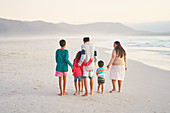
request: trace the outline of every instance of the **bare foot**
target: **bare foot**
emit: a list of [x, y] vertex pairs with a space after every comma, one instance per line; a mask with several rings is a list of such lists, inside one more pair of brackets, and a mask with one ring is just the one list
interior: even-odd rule
[[75, 92], [74, 95], [77, 95], [77, 92]]
[[119, 90], [119, 94], [120, 93], [123, 91]]
[[79, 90], [79, 95], [81, 95], [81, 92]]
[[90, 94], [92, 95], [96, 93], [92, 92]]
[[97, 93], [100, 93], [100, 91], [97, 91]]
[[109, 92], [112, 93], [114, 91], [116, 91], [116, 89], [113, 89]]
[[57, 95], [62, 96], [63, 96], [63, 93], [61, 93]]
[[63, 95], [68, 95], [68, 93], [66, 92], [64, 92]]
[[81, 91], [82, 92], [84, 92], [83, 88]]
[[101, 93], [104, 94], [104, 92]]
[[83, 94], [85, 95], [81, 95], [84, 96], [88, 96], [88, 93]]

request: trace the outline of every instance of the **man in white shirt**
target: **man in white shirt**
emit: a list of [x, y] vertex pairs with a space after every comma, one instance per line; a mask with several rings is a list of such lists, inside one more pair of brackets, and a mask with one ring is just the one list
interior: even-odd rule
[[85, 60], [85, 62], [89, 62], [90, 58], [93, 58], [94, 59], [92, 63], [93, 64], [91, 64], [88, 66], [83, 66], [83, 74], [82, 78], [84, 78], [85, 90], [86, 91], [84, 95], [82, 96], [88, 96], [88, 86], [87, 77], [91, 78], [90, 79], [90, 83], [91, 93], [89, 94], [94, 94], [93, 91], [93, 86], [94, 78], [93, 80], [94, 74], [93, 76], [94, 72], [93, 74], [94, 67], [97, 61], [97, 52], [94, 47], [90, 42], [90, 41], [89, 37], [84, 37], [83, 40], [84, 43], [81, 47], [82, 51], [81, 49], [81, 57], [79, 62], [78, 65], [81, 66], [81, 65]]

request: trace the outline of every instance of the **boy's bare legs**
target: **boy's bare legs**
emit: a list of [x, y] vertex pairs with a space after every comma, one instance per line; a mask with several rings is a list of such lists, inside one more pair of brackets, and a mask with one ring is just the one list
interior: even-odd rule
[[59, 82], [60, 92], [62, 92], [58, 95], [63, 96], [62, 85], [62, 77], [59, 77]]
[[102, 85], [102, 94], [104, 94], [104, 82]]
[[79, 95], [81, 95], [80, 90], [81, 92], [81, 82], [80, 81], [78, 82], [79, 88]]
[[100, 91], [100, 86], [101, 84], [99, 82], [98, 87], [97, 93], [101, 93], [100, 92], [99, 89]]
[[84, 78], [82, 78], [82, 88], [81, 92], [85, 91], [83, 90], [84, 84]]
[[121, 92], [122, 82], [122, 80], [118, 80], [119, 92]]
[[88, 87], [87, 78], [84, 78], [85, 91], [86, 91], [84, 95], [81, 96], [88, 96]]
[[93, 80], [95, 79], [91, 78], [90, 81], [90, 82], [91, 94], [90, 92], [91, 95], [95, 94], [93, 91]]
[[63, 95], [69, 95], [67, 94], [69, 93], [65, 92], [66, 86], [66, 76], [63, 76], [64, 81], [63, 84]]
[[116, 91], [116, 80], [112, 80], [113, 89], [109, 92], [112, 93], [114, 91]]
[[74, 82], [76, 91], [74, 94], [75, 95], [77, 95], [77, 82]]

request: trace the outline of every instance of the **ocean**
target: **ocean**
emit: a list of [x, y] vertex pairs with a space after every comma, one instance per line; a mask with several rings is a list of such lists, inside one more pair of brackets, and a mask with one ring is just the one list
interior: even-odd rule
[[[113, 49], [113, 45], [114, 41], [120, 41], [127, 53], [127, 58], [130, 59], [138, 61], [151, 66], [156, 67], [161, 69], [170, 71], [170, 36], [122, 36], [124, 37], [116, 36], [112, 36], [110, 37], [105, 37], [106, 41], [102, 42], [95, 43], [96, 47], [97, 46], [108, 48], [107, 49], [105, 52], [111, 53]], [[101, 36], [100, 38], [102, 38]]]
[[[127, 53], [127, 58], [130, 59], [141, 62], [142, 63], [155, 67], [165, 70], [166, 70], [170, 71], [170, 36], [105, 36], [107, 37], [99, 36], [91, 36], [92, 42], [93, 43], [97, 46], [106, 48], [106, 51], [104, 52], [112, 53], [114, 40], [115, 41], [120, 41]], [[62, 38], [60, 37], [57, 37], [46, 36], [42, 37], [33, 37], [15, 38], [0, 38], [1, 41], [6, 40], [6, 41], [11, 40], [19, 40], [46, 39], [56, 39], [54, 38], [60, 39]], [[83, 36], [74, 36], [76, 37], [70, 36], [71, 37], [65, 36], [67, 37], [62, 37], [63, 38], [78, 38], [82, 40]], [[102, 42], [98, 42], [101, 40], [100, 39], [104, 39], [106, 40]]]

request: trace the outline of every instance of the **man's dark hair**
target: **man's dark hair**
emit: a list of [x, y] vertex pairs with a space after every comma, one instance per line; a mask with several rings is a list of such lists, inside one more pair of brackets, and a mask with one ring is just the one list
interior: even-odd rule
[[104, 65], [104, 63], [101, 59], [99, 62], [98, 60], [98, 65], [99, 67], [103, 67]]
[[61, 47], [64, 47], [66, 44], [66, 42], [63, 38], [61, 41], [60, 39], [60, 43], [59, 41]]
[[85, 37], [84, 36], [83, 41], [86, 42], [90, 41], [90, 38], [89, 37]]

